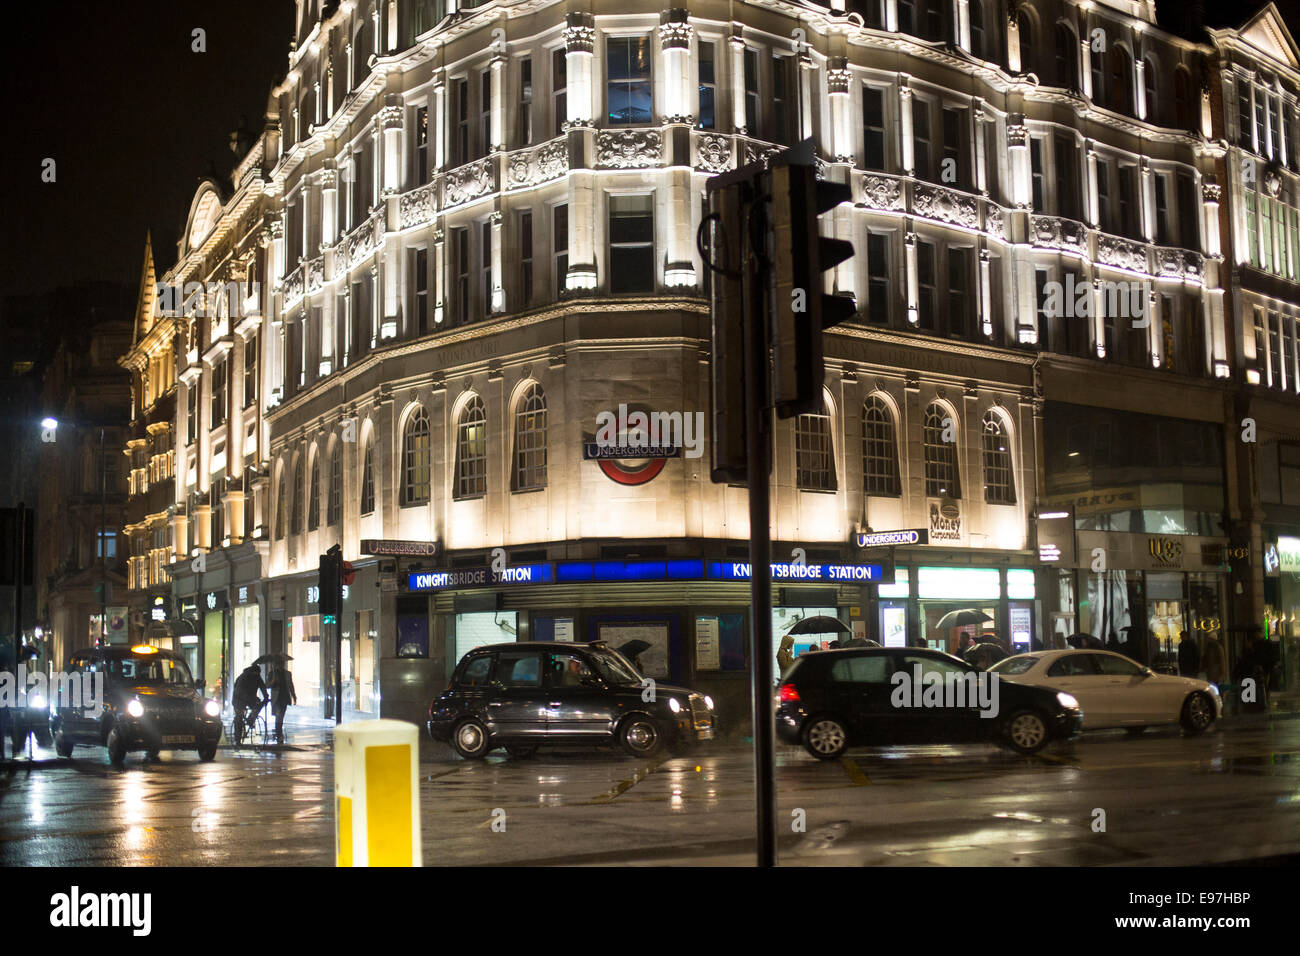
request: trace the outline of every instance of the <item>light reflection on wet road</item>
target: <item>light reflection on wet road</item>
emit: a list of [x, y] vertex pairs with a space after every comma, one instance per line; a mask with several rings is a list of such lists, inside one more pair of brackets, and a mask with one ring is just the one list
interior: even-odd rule
[[[959, 865], [1201, 864], [1300, 852], [1300, 720], [1258, 721], [1190, 739], [1171, 729], [1134, 738], [1121, 734], [1093, 735], [1030, 759], [982, 745], [858, 750], [825, 764], [786, 747], [778, 755], [780, 851], [784, 864]], [[112, 769], [102, 751], [86, 750], [69, 764], [39, 750], [37, 764], [0, 767], [0, 861], [7, 865], [328, 865], [333, 861], [332, 756], [325, 746], [270, 753], [223, 749], [214, 763], [203, 764], [190, 754], [168, 754], [153, 764], [134, 756], [123, 770]], [[496, 755], [471, 764], [426, 741], [420, 767], [425, 864], [560, 863], [751, 863], [753, 798], [751, 760], [744, 746], [720, 747], [692, 756], [638, 761], [606, 751], [563, 753], [545, 751], [526, 761]], [[491, 827], [497, 808], [505, 812], [505, 832]], [[791, 828], [800, 816], [807, 822], [802, 833]]]

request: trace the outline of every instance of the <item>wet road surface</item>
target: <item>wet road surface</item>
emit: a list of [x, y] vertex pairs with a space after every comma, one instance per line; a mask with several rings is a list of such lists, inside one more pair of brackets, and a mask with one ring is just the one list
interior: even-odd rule
[[[797, 749], [780, 748], [777, 777], [781, 863], [792, 865], [1158, 865], [1219, 863], [1300, 852], [1300, 720], [1242, 718], [1200, 737], [1185, 737], [1173, 729], [1089, 735], [1030, 758], [982, 745], [854, 750], [841, 760], [820, 763]], [[203, 764], [192, 754], [166, 752], [153, 764], [134, 754], [121, 771], [110, 766], [102, 750], [81, 749], [70, 763], [38, 748], [35, 762], [0, 765], [0, 863], [7, 865], [171, 866], [329, 865], [333, 862], [332, 755], [326, 744], [269, 752], [223, 747], [215, 762]], [[640, 761], [609, 751], [548, 752], [520, 761], [496, 752], [484, 761], [466, 762], [427, 740], [422, 743], [420, 791], [425, 865], [540, 864], [748, 864], [753, 862], [753, 767], [747, 747], [721, 745], [691, 756]]]

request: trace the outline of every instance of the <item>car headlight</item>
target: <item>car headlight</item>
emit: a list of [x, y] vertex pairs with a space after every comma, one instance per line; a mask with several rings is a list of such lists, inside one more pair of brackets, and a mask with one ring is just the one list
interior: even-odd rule
[[674, 713], [680, 712], [681, 708], [680, 702], [675, 698], [670, 697], [668, 700], [669, 709]]
[[713, 700], [710, 696], [706, 695], [704, 699], [706, 706], [710, 711], [714, 709], [714, 704]]
[[141, 702], [137, 699], [132, 699], [127, 703], [126, 710], [129, 716], [136, 718], [142, 717], [144, 713], [144, 708]]
[[44, 709], [47, 703], [45, 697], [39, 692], [33, 692], [28, 695], [27, 701], [28, 707], [38, 709]]
[[1058, 692], [1056, 696], [1058, 701], [1062, 707], [1069, 709], [1079, 709], [1079, 702], [1073, 695], [1063, 692]]
[[1219, 697], [1220, 695], [1220, 691], [1216, 684], [1210, 682], [1208, 685], [1210, 691], [1214, 696]]
[[220, 716], [221, 712], [221, 706], [216, 700], [207, 700], [204, 706], [204, 710], [207, 716], [215, 718]]

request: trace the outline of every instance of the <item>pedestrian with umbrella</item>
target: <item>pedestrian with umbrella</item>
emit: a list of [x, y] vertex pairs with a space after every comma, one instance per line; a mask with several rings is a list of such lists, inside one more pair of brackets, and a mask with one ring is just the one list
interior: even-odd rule
[[[942, 616], [935, 626], [935, 630], [951, 630], [971, 625], [979, 626], [994, 619], [979, 609], [967, 608], [952, 611]], [[953, 646], [951, 637], [948, 644], [950, 651]]]
[[271, 705], [275, 720], [275, 735], [277, 743], [284, 744], [284, 719], [288, 707], [297, 702], [296, 693], [287, 662], [294, 658], [286, 654], [279, 653], [264, 655], [258, 658], [258, 663], [266, 662], [272, 664], [273, 670], [268, 686], [271, 697]]
[[628, 659], [639, 673], [643, 672], [643, 666], [639, 656], [652, 646], [649, 642], [639, 639], [633, 639], [616, 648], [619, 654]]

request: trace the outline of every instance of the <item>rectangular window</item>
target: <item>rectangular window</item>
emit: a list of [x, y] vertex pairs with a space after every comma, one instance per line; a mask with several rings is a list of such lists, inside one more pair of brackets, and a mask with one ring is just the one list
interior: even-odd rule
[[349, 340], [349, 353], [353, 360], [365, 352], [364, 343], [366, 339], [363, 318], [366, 314], [364, 298], [364, 286], [361, 281], [351, 283], [348, 336]]
[[471, 160], [470, 144], [469, 113], [469, 88], [467, 79], [462, 78], [453, 81], [451, 91], [451, 113], [453, 125], [451, 150], [454, 164], [461, 165]]
[[869, 233], [867, 244], [868, 288], [868, 320], [888, 325], [890, 321], [890, 293], [889, 236], [881, 233]]
[[1271, 313], [1268, 318], [1268, 334], [1270, 365], [1270, 385], [1275, 388], [1285, 388], [1286, 382], [1286, 369], [1282, 351], [1281, 328], [1281, 316], [1276, 313]]
[[795, 428], [796, 446], [796, 476], [797, 486], [800, 490], [817, 491], [835, 491], [837, 486], [829, 417], [825, 414], [798, 415]]
[[975, 296], [973, 292], [973, 250], [969, 248], [948, 248], [947, 253], [948, 275], [948, 295], [946, 315], [947, 333], [953, 336], [967, 337], [972, 335], [976, 322]]
[[349, 363], [351, 355], [351, 331], [350, 298], [345, 290], [336, 297], [335, 323], [337, 344], [337, 353], [340, 357], [339, 368], [346, 367]]
[[864, 167], [866, 170], [884, 171], [886, 159], [885, 118], [884, 112], [885, 92], [882, 88], [864, 85], [863, 90]]
[[1260, 195], [1259, 201], [1260, 235], [1260, 255], [1259, 264], [1261, 268], [1267, 271], [1271, 271], [1273, 267], [1272, 251], [1273, 239], [1272, 200]]
[[117, 533], [113, 530], [101, 530], [97, 532], [96, 558], [115, 559], [117, 552]]
[[912, 114], [913, 122], [913, 152], [914, 174], [917, 178], [931, 180], [935, 178], [931, 163], [931, 126], [929, 102], [914, 97]]
[[609, 196], [609, 263], [610, 289], [611, 293], [649, 292], [655, 289], [653, 194], [633, 196]]
[[1168, 177], [1163, 174], [1155, 174], [1154, 179], [1154, 185], [1156, 216], [1156, 243], [1163, 245], [1168, 245], [1171, 239], [1168, 204]]
[[1249, 262], [1253, 266], [1258, 267], [1259, 260], [1256, 211], [1256, 196], [1253, 190], [1248, 188], [1243, 189]]
[[1098, 227], [1104, 232], [1114, 232], [1111, 208], [1110, 165], [1099, 159], [1096, 164]]
[[1043, 140], [1039, 138], [1031, 138], [1030, 143], [1032, 194], [1031, 198], [1032, 208], [1035, 212], [1044, 212], [1044, 175]]
[[417, 186], [427, 184], [429, 180], [429, 162], [428, 157], [429, 149], [428, 110], [426, 106], [416, 110], [415, 127], [415, 160], [416, 166], [414, 180]]
[[918, 240], [916, 244], [916, 255], [918, 275], [918, 328], [928, 331], [935, 331], [935, 245], [930, 242]]
[[516, 116], [516, 144], [521, 146], [533, 144], [533, 119], [532, 104], [533, 94], [531, 62], [531, 58], [523, 58], [519, 64], [519, 97]]
[[428, 251], [424, 248], [410, 250], [409, 256], [410, 278], [409, 277], [412, 300], [412, 333], [417, 336], [423, 336], [429, 332], [428, 262]]
[[966, 145], [966, 110], [946, 107], [943, 110], [943, 158], [940, 171], [940, 180], [947, 184], [954, 184], [962, 188], [970, 188], [970, 164], [967, 160], [968, 152]]
[[1240, 79], [1237, 82], [1238, 106], [1238, 126], [1239, 144], [1245, 148], [1252, 149], [1251, 136], [1251, 87], [1247, 81]]
[[553, 135], [558, 136], [563, 132], [563, 127], [567, 119], [567, 59], [565, 47], [553, 50], [551, 58], [553, 113], [554, 117], [553, 130]]
[[744, 52], [744, 80], [745, 114], [746, 128], [750, 136], [758, 137], [759, 133], [759, 121], [760, 117], [759, 102], [759, 65], [758, 52], [747, 48]]
[[462, 227], [451, 230], [451, 251], [453, 279], [451, 293], [451, 308], [454, 324], [465, 324], [469, 319], [470, 276], [469, 255], [469, 233], [468, 228]]
[[558, 300], [567, 288], [568, 252], [568, 227], [567, 204], [553, 206], [552, 213], [552, 254], [554, 262], [554, 297]]
[[794, 142], [798, 104], [795, 98], [794, 59], [789, 56], [773, 56], [771, 65], [772, 71], [771, 110], [768, 138], [771, 142], [788, 146]]
[[1070, 137], [1057, 137], [1055, 141], [1056, 203], [1058, 215], [1067, 218], [1078, 220], [1082, 219], [1078, 144]]
[[715, 116], [716, 87], [715, 46], [713, 42], [700, 41], [698, 45], [699, 95], [699, 129], [714, 129], [716, 121]]
[[650, 49], [648, 37], [609, 37], [606, 42], [608, 122], [612, 125], [648, 125], [652, 120]]
[[1177, 178], [1177, 213], [1179, 221], [1180, 243], [1183, 248], [1195, 250], [1200, 248], [1198, 206], [1195, 197], [1195, 183], [1190, 175], [1180, 173]]
[[1255, 111], [1255, 152], [1264, 155], [1267, 151], [1267, 142], [1266, 119], [1265, 97], [1257, 90], [1254, 101]]
[[1281, 133], [1279, 113], [1279, 105], [1277, 97], [1271, 95], [1267, 96], [1269, 140], [1266, 154], [1271, 158], [1279, 158], [1281, 150]]
[[479, 257], [480, 279], [480, 301], [479, 316], [485, 318], [492, 313], [492, 224], [486, 221], [480, 224], [480, 242]]
[[1136, 166], [1129, 165], [1120, 168], [1119, 181], [1119, 223], [1125, 236], [1136, 239], [1140, 234], [1140, 214], [1136, 199], [1138, 170]]
[[243, 407], [248, 407], [258, 398], [258, 344], [256, 334], [245, 341], [244, 348]]
[[491, 116], [491, 69], [481, 71], [479, 87], [479, 114], [477, 150], [475, 158], [480, 158], [487, 155], [496, 144], [492, 143]]
[[1035, 292], [1036, 298], [1035, 302], [1037, 318], [1038, 342], [1042, 343], [1049, 327], [1049, 316], [1047, 312], [1047, 284], [1050, 280], [1050, 273], [1047, 269], [1039, 268], [1035, 270]]
[[998, 142], [998, 129], [996, 120], [990, 120], [985, 125], [985, 154], [986, 186], [989, 197], [994, 203], [999, 203], [1003, 200], [1000, 188], [1001, 155]]
[[533, 252], [532, 213], [529, 209], [520, 213], [519, 218], [520, 292], [520, 306], [526, 308], [531, 304], [533, 295]]
[[229, 364], [224, 360], [213, 365], [211, 376], [211, 392], [210, 427], [216, 427], [226, 421], [226, 405]]

